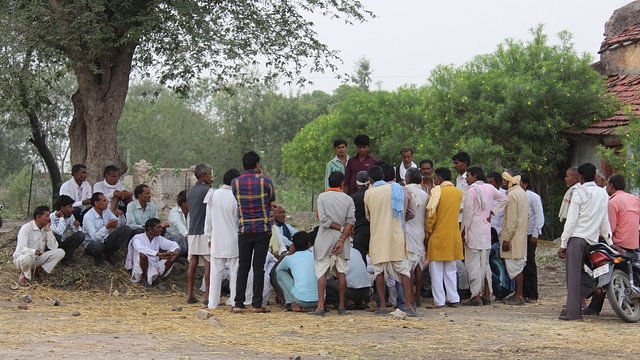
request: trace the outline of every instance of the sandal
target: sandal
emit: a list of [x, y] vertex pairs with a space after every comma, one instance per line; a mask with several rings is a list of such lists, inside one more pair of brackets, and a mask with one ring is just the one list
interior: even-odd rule
[[261, 308], [259, 308], [261, 309], [256, 311], [256, 308], [253, 309], [252, 312], [257, 314], [260, 313], [270, 313], [271, 311], [270, 309], [263, 307]]
[[242, 308], [231, 307], [229, 311], [234, 314], [241, 314], [242, 312]]

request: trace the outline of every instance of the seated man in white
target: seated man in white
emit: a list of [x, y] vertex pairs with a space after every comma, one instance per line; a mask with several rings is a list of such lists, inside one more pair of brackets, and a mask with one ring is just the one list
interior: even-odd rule
[[66, 182], [62, 184], [59, 190], [59, 195], [64, 195], [68, 196], [74, 200], [73, 205], [73, 215], [78, 221], [82, 222], [82, 212], [90, 207], [90, 199], [92, 195], [92, 186], [86, 181], [87, 175], [87, 170], [85, 165], [81, 164], [75, 164], [72, 168], [72, 178]]
[[180, 247], [180, 257], [186, 258], [188, 250], [187, 241], [189, 222], [190, 221], [188, 204], [186, 200], [186, 195], [187, 191], [183, 189], [177, 196], [177, 206], [171, 209], [168, 216], [169, 227], [166, 230], [166, 237], [169, 239], [178, 243]]
[[[347, 287], [346, 292], [345, 307], [347, 310], [354, 309], [362, 310], [367, 308], [365, 298], [370, 294], [373, 278], [369, 273], [360, 253], [357, 249], [351, 247], [350, 251], [349, 270], [346, 275], [346, 279]], [[339, 304], [339, 293], [338, 280], [334, 278], [327, 280], [326, 291], [326, 302], [333, 304], [337, 309]]]
[[22, 226], [18, 233], [16, 249], [13, 254], [13, 263], [20, 272], [19, 277], [19, 283], [24, 286], [28, 286], [32, 276], [32, 271], [43, 282], [47, 282], [47, 274], [51, 272], [54, 268], [65, 256], [65, 251], [58, 248], [58, 244], [50, 228], [50, 209], [46, 206], [39, 206], [34, 210], [33, 217], [35, 219]]
[[286, 210], [282, 205], [278, 205], [275, 212], [273, 216], [275, 226], [279, 231], [282, 236], [282, 239], [285, 246], [288, 247], [292, 244], [292, 237], [298, 232], [292, 226], [286, 223]]
[[160, 291], [166, 291], [165, 287], [162, 282], [162, 278], [166, 277], [170, 272], [175, 261], [179, 253], [179, 246], [176, 242], [166, 239], [160, 235], [163, 229], [160, 219], [155, 218], [148, 219], [144, 226], [145, 232], [134, 236], [129, 244], [127, 257], [125, 268], [132, 271], [131, 282], [139, 282], [148, 291], [152, 291], [154, 282], [156, 287]]
[[293, 245], [290, 249], [290, 254], [283, 258], [276, 269], [277, 281], [283, 292], [287, 309], [293, 311], [300, 311], [304, 308], [315, 308], [318, 304], [318, 283], [315, 272], [315, 263], [314, 256], [309, 247], [309, 235], [305, 232], [298, 232], [293, 237]]
[[123, 184], [119, 181], [120, 177], [120, 169], [113, 165], [105, 167], [103, 174], [104, 176], [104, 180], [94, 184], [93, 193], [100, 192], [106, 197], [109, 203], [108, 209], [118, 217], [126, 212], [126, 205], [133, 200], [133, 195], [131, 192], [127, 191]]

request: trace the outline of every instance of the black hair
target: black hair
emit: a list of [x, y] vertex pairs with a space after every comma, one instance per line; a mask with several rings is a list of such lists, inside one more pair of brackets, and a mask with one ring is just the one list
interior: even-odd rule
[[348, 146], [347, 141], [345, 139], [341, 138], [334, 140], [333, 145], [334, 148], [338, 147], [339, 145], [343, 145]]
[[422, 166], [422, 165], [426, 163], [430, 164], [433, 169], [434, 164], [433, 166], [433, 161], [429, 159], [423, 159], [425, 160], [421, 160], [419, 164], [421, 168]]
[[177, 196], [177, 203], [179, 206], [187, 202], [186, 198], [187, 190], [182, 190]]
[[441, 167], [443, 168], [438, 168], [434, 171], [436, 175], [437, 176], [441, 177], [444, 181], [451, 181], [452, 179], [452, 177], [451, 170], [447, 168]]
[[411, 184], [420, 184], [420, 183], [422, 179], [422, 175], [420, 171], [418, 169], [414, 168], [409, 168], [411, 169], [408, 169], [405, 175], [405, 180], [409, 180]]
[[243, 155], [242, 161], [244, 170], [252, 170], [256, 169], [257, 165], [260, 161], [261, 160], [259, 155], [254, 151], [249, 151]]
[[159, 219], [155, 218], [150, 218], [145, 222], [144, 227], [145, 232], [154, 227], [158, 224], [162, 223], [161, 222]]
[[240, 176], [240, 171], [234, 168], [232, 169], [227, 170], [223, 176], [223, 184], [227, 185], [231, 185], [232, 180]]
[[394, 167], [389, 164], [385, 164], [381, 166], [383, 171], [384, 176], [384, 180], [388, 182], [388, 181], [392, 181], [395, 179], [395, 175], [396, 176]]
[[452, 158], [452, 160], [461, 162], [465, 162], [467, 163], [467, 167], [471, 165], [470, 158], [469, 154], [465, 152], [457, 152]]
[[54, 205], [54, 211], [58, 211], [63, 207], [67, 206], [74, 203], [75, 201], [70, 197], [66, 195], [60, 195]]
[[107, 166], [106, 166], [103, 172], [103, 176], [107, 177], [106, 176], [113, 171], [120, 172], [119, 168], [114, 165], [109, 165]]
[[494, 180], [497, 184], [501, 184], [502, 182], [502, 177], [500, 173], [494, 171], [487, 173], [487, 178], [490, 178]]
[[414, 154], [414, 150], [410, 147], [405, 147], [400, 150], [400, 155], [403, 155], [403, 153], [409, 151], [411, 154], [412, 155]]
[[626, 182], [623, 176], [619, 174], [614, 174], [609, 177], [608, 181], [616, 190], [620, 190], [624, 191], [626, 187]]
[[45, 212], [50, 212], [50, 208], [48, 206], [42, 205], [35, 208], [33, 213], [33, 217], [34, 221], [38, 216], [44, 215]]
[[86, 169], [86, 166], [82, 164], [75, 164], [74, 166], [73, 164], [71, 171], [72, 175], [79, 172], [82, 168]]
[[522, 173], [521, 176], [521, 182], [526, 185], [526, 189], [529, 190], [531, 189], [531, 182], [530, 175], [527, 173]]
[[471, 167], [467, 169], [467, 174], [469, 174], [477, 178], [477, 180], [484, 181], [486, 181], [486, 178], [484, 172], [482, 168], [477, 166], [475, 167]]
[[95, 203], [96, 202], [100, 200], [100, 195], [103, 195], [104, 197], [104, 194], [100, 192], [94, 192], [91, 197], [90, 201], [90, 206], [93, 207]]
[[297, 252], [298, 251], [303, 251], [308, 249], [309, 247], [309, 235], [307, 232], [303, 231], [299, 231], [292, 236], [292, 242]]
[[578, 167], [578, 172], [583, 178], [585, 182], [589, 182], [594, 181], [595, 176], [596, 172], [596, 166], [590, 163], [584, 163]]
[[383, 179], [384, 174], [382, 169], [379, 165], [373, 165], [368, 168], [367, 173], [370, 178], [375, 182]]
[[134, 197], [137, 199], [139, 195], [143, 193], [145, 188], [148, 188], [148, 185], [144, 184], [139, 184], [141, 185], [137, 185], [134, 190]]
[[354, 142], [357, 148], [357, 146], [370, 146], [370, 138], [368, 135], [364, 134], [360, 134], [356, 136], [355, 135]]
[[345, 177], [343, 173], [339, 171], [334, 171], [329, 175], [328, 182], [329, 187], [339, 187], [341, 182], [343, 182]]

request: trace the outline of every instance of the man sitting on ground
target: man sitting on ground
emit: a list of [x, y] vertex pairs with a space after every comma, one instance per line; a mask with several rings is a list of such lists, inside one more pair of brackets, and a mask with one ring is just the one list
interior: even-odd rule
[[120, 175], [120, 169], [113, 165], [105, 167], [103, 174], [104, 176], [104, 180], [95, 184], [94, 185], [93, 193], [101, 192], [106, 197], [109, 204], [109, 210], [117, 216], [125, 213], [127, 204], [132, 201], [133, 194], [125, 189], [124, 185], [119, 181]]
[[83, 224], [83, 231], [85, 235], [84, 247], [87, 254], [93, 257], [96, 266], [102, 266], [105, 257], [109, 263], [116, 267], [118, 266], [114, 256], [119, 248], [124, 248], [129, 244], [131, 229], [125, 223], [124, 216], [116, 217], [112, 211], [108, 210], [109, 202], [103, 193], [98, 192], [93, 194], [91, 200], [92, 204], [92, 208], [85, 214]]
[[81, 222], [83, 209], [84, 210], [89, 208], [92, 191], [91, 185], [86, 181], [87, 175], [87, 170], [85, 165], [81, 164], [75, 164], [72, 168], [72, 178], [66, 182], [62, 184], [59, 190], [59, 194], [68, 196], [74, 200], [73, 207], [73, 214], [76, 219]]
[[171, 240], [179, 244], [180, 248], [180, 257], [186, 257], [188, 249], [187, 242], [189, 218], [189, 210], [186, 195], [187, 191], [183, 189], [177, 196], [177, 206], [171, 209], [168, 216], [169, 227], [166, 230], [166, 237]]
[[50, 209], [46, 206], [38, 206], [34, 211], [33, 216], [33, 220], [22, 226], [18, 233], [16, 249], [13, 254], [13, 263], [20, 272], [19, 277], [19, 283], [24, 286], [28, 286], [32, 276], [32, 269], [35, 269], [34, 274], [43, 282], [47, 281], [47, 274], [51, 272], [59, 261], [65, 256], [64, 250], [58, 248], [58, 244], [50, 228]]
[[139, 282], [148, 291], [152, 291], [154, 282], [159, 291], [166, 291], [162, 281], [170, 272], [175, 261], [179, 253], [179, 246], [176, 242], [166, 239], [160, 235], [163, 229], [161, 221], [156, 218], [151, 218], [145, 222], [144, 228], [145, 232], [134, 236], [128, 247], [128, 253], [125, 268], [132, 271], [131, 282]]
[[[359, 251], [352, 247], [350, 251], [349, 270], [346, 275], [345, 309], [349, 310], [354, 309], [363, 310], [367, 308], [365, 298], [370, 294], [372, 282], [372, 278], [368, 271], [364, 261], [360, 255]], [[326, 302], [333, 304], [337, 309], [339, 306], [339, 285], [337, 279], [329, 279], [326, 285]]]
[[64, 195], [60, 195], [54, 206], [55, 212], [50, 214], [51, 223], [50, 227], [55, 237], [58, 242], [58, 246], [65, 251], [65, 256], [62, 261], [65, 266], [73, 266], [72, 258], [76, 249], [83, 243], [85, 236], [81, 230], [79, 221], [73, 216], [74, 210], [74, 201], [71, 197]]
[[[134, 190], [134, 196], [136, 200], [131, 202], [127, 205], [126, 224], [132, 229], [132, 236], [143, 233], [145, 232], [144, 228], [146, 221], [152, 218], [157, 218], [157, 210], [155, 205], [151, 201], [151, 192], [150, 187], [144, 184], [139, 184]], [[160, 222], [163, 229], [162, 233], [163, 237], [166, 230], [163, 230], [170, 226], [168, 222]]]
[[276, 209], [275, 213], [273, 217], [275, 226], [281, 234], [285, 246], [288, 247], [292, 244], [292, 236], [298, 231], [290, 225], [286, 223], [286, 210], [282, 205], [278, 205]]
[[318, 294], [317, 281], [315, 273], [315, 266], [314, 255], [309, 249], [309, 234], [305, 232], [298, 232], [293, 237], [293, 245], [290, 250], [290, 254], [282, 259], [276, 269], [276, 273], [277, 281], [284, 294], [287, 309], [298, 312], [305, 308], [312, 308], [318, 306]]

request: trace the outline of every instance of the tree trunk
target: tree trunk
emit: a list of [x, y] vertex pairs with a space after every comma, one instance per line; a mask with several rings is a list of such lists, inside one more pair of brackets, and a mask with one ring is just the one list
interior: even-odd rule
[[103, 179], [103, 169], [108, 165], [114, 165], [120, 168], [121, 174], [127, 172], [127, 165], [120, 153], [117, 142], [117, 125], [125, 103], [128, 90], [130, 72], [135, 45], [131, 45], [127, 47], [116, 49], [109, 55], [96, 60], [93, 64], [99, 69], [96, 73], [84, 59], [76, 59], [74, 69], [78, 82], [78, 90], [72, 97], [74, 108], [74, 115], [69, 128], [69, 135], [72, 164], [83, 164], [87, 167], [88, 173], [87, 181], [93, 184]]

